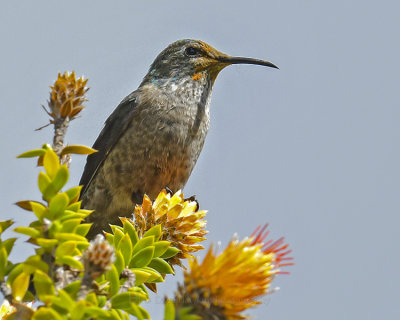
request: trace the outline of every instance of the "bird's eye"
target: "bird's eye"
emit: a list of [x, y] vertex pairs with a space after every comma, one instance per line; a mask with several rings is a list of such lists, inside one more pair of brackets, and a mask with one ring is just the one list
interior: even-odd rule
[[185, 51], [186, 55], [191, 56], [197, 55], [198, 54], [198, 50], [196, 48], [192, 47], [187, 47]]

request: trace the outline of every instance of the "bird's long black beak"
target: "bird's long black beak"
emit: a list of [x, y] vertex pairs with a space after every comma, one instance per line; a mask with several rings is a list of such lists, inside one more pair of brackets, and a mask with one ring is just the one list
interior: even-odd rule
[[274, 68], [279, 69], [277, 66], [272, 63], [268, 61], [258, 59], [243, 57], [234, 57], [228, 56], [226, 57], [220, 57], [219, 56], [218, 61], [225, 63], [232, 64], [247, 64], [260, 65]]

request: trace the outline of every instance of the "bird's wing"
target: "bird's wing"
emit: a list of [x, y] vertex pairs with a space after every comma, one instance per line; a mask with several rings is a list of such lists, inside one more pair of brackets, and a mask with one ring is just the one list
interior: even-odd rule
[[129, 124], [131, 121], [137, 104], [136, 102], [137, 92], [135, 91], [126, 97], [116, 108], [106, 121], [104, 127], [93, 146], [98, 152], [92, 154], [87, 157], [87, 161], [79, 184], [84, 186], [80, 196], [84, 194], [98, 170], [110, 152], [127, 129]]

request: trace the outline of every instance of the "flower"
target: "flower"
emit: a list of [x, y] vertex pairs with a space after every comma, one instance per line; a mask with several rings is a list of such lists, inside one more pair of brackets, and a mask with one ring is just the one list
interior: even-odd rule
[[206, 223], [204, 219], [207, 211], [198, 211], [198, 203], [192, 199], [184, 199], [183, 194], [179, 191], [172, 195], [163, 189], [159, 194], [154, 203], [145, 195], [141, 206], [137, 205], [134, 210], [135, 226], [140, 237], [153, 226], [160, 224], [162, 228], [162, 234], [159, 240], [165, 240], [171, 242], [171, 246], [175, 247], [181, 251], [178, 254], [167, 260], [171, 266], [176, 265], [182, 266], [181, 259], [192, 257], [192, 253], [204, 248], [197, 243], [206, 240], [205, 236], [207, 232], [205, 229]]
[[187, 307], [192, 307], [191, 313], [199, 316], [205, 320], [224, 319], [231, 320], [248, 318], [240, 313], [260, 303], [258, 298], [270, 292], [271, 282], [280, 271], [279, 267], [290, 265], [286, 261], [292, 259], [285, 256], [291, 251], [284, 251], [287, 247], [282, 238], [275, 242], [262, 242], [268, 234], [265, 227], [261, 229], [257, 228], [252, 237], [239, 241], [235, 238], [231, 240], [227, 247], [220, 254], [216, 254], [211, 246], [201, 264], [196, 257], [189, 262], [189, 271], [185, 271], [184, 278], [184, 285], [179, 286], [175, 298], [175, 303], [177, 310]]
[[111, 266], [115, 259], [114, 254], [114, 249], [105, 239], [102, 234], [98, 234], [94, 240], [90, 241], [90, 244], [86, 251], [83, 254], [83, 259], [86, 273], [90, 274], [91, 279], [95, 279], [101, 275], [105, 272], [110, 269]]
[[63, 74], [58, 73], [58, 77], [51, 89], [50, 96], [48, 103], [50, 110], [48, 113], [53, 119], [50, 123], [56, 119], [69, 117], [69, 119], [75, 118], [80, 112], [84, 108], [82, 104], [87, 100], [85, 95], [88, 90], [85, 86], [88, 79], [83, 79], [83, 77], [76, 79], [75, 73], [66, 72]]

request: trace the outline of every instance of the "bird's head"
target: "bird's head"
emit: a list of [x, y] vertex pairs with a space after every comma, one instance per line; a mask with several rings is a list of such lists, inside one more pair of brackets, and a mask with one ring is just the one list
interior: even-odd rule
[[159, 54], [151, 66], [143, 82], [172, 79], [178, 79], [192, 77], [193, 80], [197, 80], [207, 75], [213, 83], [219, 72], [226, 67], [232, 64], [250, 64], [259, 65], [276, 68], [279, 68], [268, 61], [250, 58], [230, 56], [219, 51], [202, 41], [187, 39], [183, 39], [175, 42], [171, 44]]

